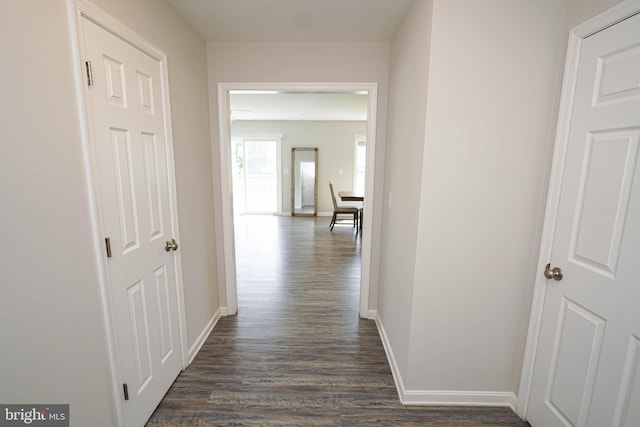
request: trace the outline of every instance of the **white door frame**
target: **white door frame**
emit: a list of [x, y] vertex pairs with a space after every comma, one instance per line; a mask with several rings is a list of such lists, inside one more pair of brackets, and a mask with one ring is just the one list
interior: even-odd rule
[[230, 123], [229, 90], [252, 90], [318, 92], [343, 92], [368, 91], [367, 132], [367, 156], [366, 165], [365, 204], [362, 236], [360, 302], [359, 307], [360, 317], [371, 318], [374, 311], [369, 309], [371, 267], [371, 250], [374, 190], [377, 105], [377, 83], [256, 83], [222, 82], [217, 84], [219, 136], [221, 193], [222, 203], [222, 224], [223, 232], [221, 240], [224, 256], [224, 266], [226, 290], [226, 303], [225, 314], [231, 315], [237, 313], [237, 287], [235, 254], [233, 204], [231, 188], [231, 173], [230, 142], [231, 138]]
[[[169, 93], [167, 57], [165, 53], [105, 12], [86, 0], [67, 0], [67, 10], [73, 47], [72, 55], [75, 85], [75, 93], [78, 110], [86, 178], [90, 205], [94, 253], [96, 260], [106, 347], [111, 380], [112, 395], [116, 418], [118, 425], [125, 425], [122, 391], [120, 362], [117, 351], [116, 327], [110, 297], [107, 259], [103, 242], [104, 230], [98, 183], [97, 163], [95, 154], [88, 87], [86, 83], [86, 71], [81, 59], [84, 45], [82, 26], [82, 19], [88, 19], [142, 51], [159, 62], [161, 71], [162, 105], [165, 121], [165, 143], [168, 160], [167, 170], [169, 179], [169, 200], [171, 208], [171, 233], [180, 242], [179, 233], [172, 132]], [[188, 364], [187, 338], [181, 260], [181, 253], [175, 252], [175, 272], [181, 360], [183, 370]]]
[[640, 12], [640, 0], [628, 0], [570, 30], [562, 89], [561, 99], [548, 195], [536, 277], [526, 345], [521, 375], [517, 406], [517, 414], [526, 420], [534, 369], [548, 280], [543, 275], [544, 265], [551, 260], [556, 225], [569, 136], [571, 118], [581, 50], [584, 39], [635, 14]]

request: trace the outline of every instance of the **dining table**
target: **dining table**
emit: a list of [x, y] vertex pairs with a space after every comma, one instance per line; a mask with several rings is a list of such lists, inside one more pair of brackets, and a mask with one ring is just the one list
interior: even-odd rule
[[339, 191], [338, 194], [341, 200], [344, 201], [352, 201], [363, 202], [364, 200], [364, 195], [356, 192], [350, 191]]

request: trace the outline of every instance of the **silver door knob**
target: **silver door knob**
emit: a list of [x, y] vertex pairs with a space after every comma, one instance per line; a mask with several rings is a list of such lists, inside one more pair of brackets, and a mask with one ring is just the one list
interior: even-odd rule
[[555, 267], [552, 269], [550, 265], [550, 263], [548, 263], [545, 268], [544, 273], [545, 278], [549, 279], [547, 280], [553, 279], [557, 281], [559, 281], [563, 279], [563, 274], [564, 276], [563, 270], [559, 267]]
[[178, 249], [178, 245], [174, 238], [170, 240], [172, 241], [166, 241], [165, 244], [165, 250], [168, 252], [172, 250], [174, 250], [174, 251]]

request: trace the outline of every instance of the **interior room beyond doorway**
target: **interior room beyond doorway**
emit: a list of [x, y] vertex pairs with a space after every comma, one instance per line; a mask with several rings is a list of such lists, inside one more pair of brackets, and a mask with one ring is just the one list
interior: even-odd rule
[[[332, 179], [340, 190], [354, 190], [357, 184], [362, 189], [362, 178], [374, 173], [374, 138], [367, 136], [375, 133], [375, 122], [367, 119], [375, 116], [376, 84], [283, 85], [287, 90], [278, 89], [277, 84], [219, 84], [221, 123], [229, 123], [229, 128], [221, 130], [221, 159], [222, 176], [239, 176], [238, 164], [244, 166], [245, 158], [239, 160], [235, 154], [241, 150], [235, 141], [265, 135], [280, 137], [280, 152], [277, 159], [280, 169], [277, 185], [279, 194], [276, 215], [289, 215], [291, 208], [291, 149], [295, 146], [318, 148], [319, 157], [318, 180], [318, 213], [320, 217], [327, 216], [327, 227], [332, 213], [332, 205], [328, 184]], [[229, 314], [233, 314], [237, 308], [237, 290], [233, 225], [234, 217], [240, 213], [251, 213], [251, 209], [246, 209], [252, 202], [248, 192], [236, 194], [237, 186], [234, 182], [234, 192], [227, 197], [223, 194], [223, 200], [233, 200], [233, 206], [223, 206], [223, 225], [226, 237], [224, 246]], [[360, 315], [367, 318], [369, 294], [370, 239], [364, 229], [362, 245], [363, 250], [361, 290]], [[269, 99], [278, 99], [283, 98], [275, 107], [269, 107]], [[266, 209], [259, 209], [252, 213], [275, 213]], [[366, 154], [364, 165], [362, 160], [363, 142]], [[223, 185], [223, 192], [228, 191], [229, 185]], [[371, 188], [364, 186], [365, 191], [373, 191], [371, 182]], [[248, 146], [245, 141], [243, 149], [245, 153]], [[237, 205], [244, 205], [244, 209], [239, 209]]]

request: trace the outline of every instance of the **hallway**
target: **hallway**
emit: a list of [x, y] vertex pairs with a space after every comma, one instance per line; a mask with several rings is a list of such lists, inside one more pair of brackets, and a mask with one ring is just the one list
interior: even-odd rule
[[349, 226], [337, 226], [332, 233], [328, 229], [328, 218], [306, 218], [267, 216], [245, 216], [236, 219], [236, 241], [239, 315], [221, 318], [191, 366], [181, 373], [149, 421], [148, 426], [295, 425], [299, 426], [376, 425], [399, 426], [527, 426], [509, 408], [454, 408], [401, 406], [375, 322], [358, 317], [360, 265], [360, 240]]

